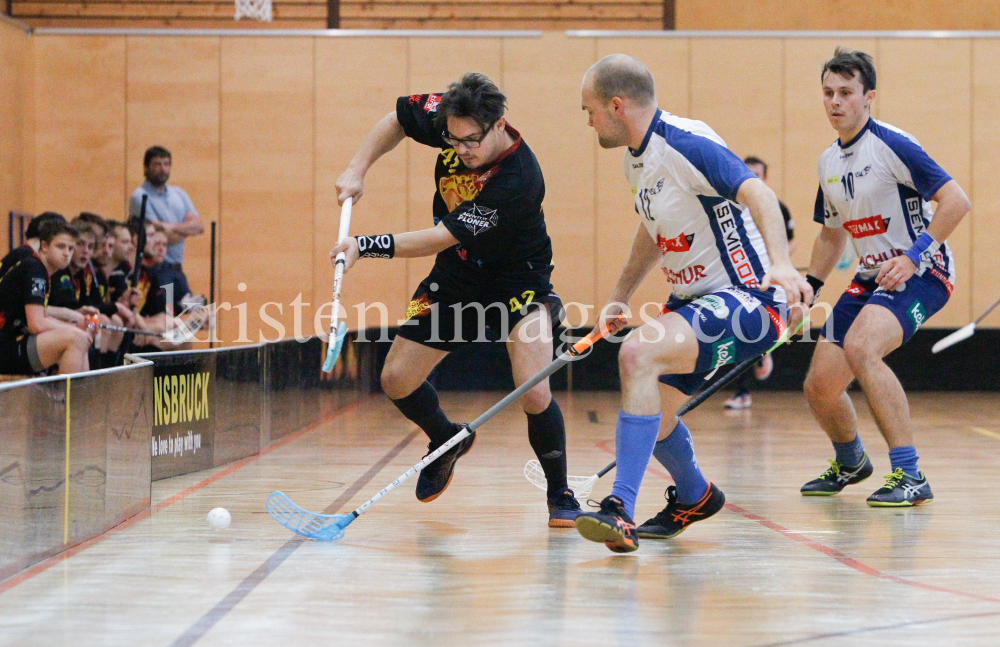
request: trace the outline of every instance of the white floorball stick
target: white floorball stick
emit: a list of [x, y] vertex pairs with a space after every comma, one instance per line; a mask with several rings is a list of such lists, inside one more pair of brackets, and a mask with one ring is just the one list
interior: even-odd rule
[[973, 322], [957, 330], [934, 344], [931, 352], [935, 354], [968, 338], [974, 334], [977, 324], [992, 312], [1000, 303], [1000, 297]]
[[[341, 289], [347, 255], [341, 251], [337, 256], [335, 262], [335, 272], [333, 292], [333, 307], [327, 353], [322, 369], [326, 373], [331, 372], [340, 354], [346, 332], [346, 322], [340, 321], [338, 326]], [[351, 220], [353, 199], [349, 196], [342, 205], [340, 224], [337, 242], [341, 243], [348, 235]]]

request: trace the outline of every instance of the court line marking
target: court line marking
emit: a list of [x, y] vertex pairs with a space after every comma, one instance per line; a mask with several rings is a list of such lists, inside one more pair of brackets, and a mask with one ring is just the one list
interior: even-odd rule
[[[287, 559], [296, 550], [308, 540], [304, 537], [296, 536], [289, 540], [269, 557], [218, 603], [197, 621], [183, 634], [171, 643], [171, 647], [188, 647], [195, 644]], [[322, 514], [334, 514], [381, 471], [393, 459], [405, 449], [420, 432], [419, 428], [412, 431], [361, 476], [324, 510]]]
[[342, 415], [350, 413], [375, 396], [371, 394], [358, 399], [321, 421], [287, 436], [273, 443], [256, 454], [233, 463], [207, 478], [156, 504], [149, 507], [110, 529], [104, 533], [67, 549], [32, 566], [0, 582], [0, 595], [8, 591], [87, 549], [176, 503], [279, 448], [326, 425]]
[[[770, 520], [731, 503], [726, 503], [725, 508], [749, 520], [754, 521], [763, 526], [818, 552], [828, 556], [848, 567], [859, 572], [887, 581], [927, 590], [955, 595], [992, 603], [1000, 603], [1000, 599], [949, 589], [902, 578], [885, 573], [863, 563], [849, 556], [797, 532], [786, 528]], [[665, 470], [650, 466], [647, 471], [661, 478], [673, 481]], [[598, 448], [607, 453], [614, 455], [614, 451], [607, 446], [613, 440], [608, 440], [597, 444]]]
[[840, 632], [825, 633], [802, 638], [756, 645], [755, 647], [785, 647], [834, 638], [902, 628], [914, 626], [922, 626], [978, 618], [1000, 616], [1000, 612], [982, 612], [984, 613], [966, 614], [927, 620], [918, 620], [887, 625], [864, 628]]
[[1000, 440], [1000, 433], [995, 432], [983, 427], [969, 427], [974, 432], [986, 436]]

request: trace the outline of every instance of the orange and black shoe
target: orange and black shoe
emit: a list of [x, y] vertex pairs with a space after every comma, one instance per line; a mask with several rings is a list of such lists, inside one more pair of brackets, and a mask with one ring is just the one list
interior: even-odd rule
[[[416, 497], [422, 502], [430, 502], [440, 496], [447, 488], [453, 477], [455, 464], [459, 458], [470, 451], [476, 440], [476, 435], [473, 431], [470, 436], [461, 441], [421, 470], [416, 487]], [[428, 455], [444, 443], [436, 444], [432, 442], [428, 446]], [[462, 425], [455, 425], [455, 434], [460, 433]]]
[[636, 533], [636, 526], [625, 510], [621, 499], [613, 495], [607, 497], [601, 502], [600, 511], [593, 513], [580, 513], [575, 520], [576, 528], [583, 537], [591, 541], [604, 543], [613, 552], [624, 553], [638, 550], [638, 537]]
[[652, 518], [643, 523], [638, 529], [638, 536], [642, 538], [655, 539], [666, 539], [675, 537], [685, 530], [692, 523], [706, 519], [721, 510], [725, 503], [725, 494], [714, 485], [710, 483], [706, 492], [700, 500], [690, 505], [682, 504], [677, 501], [676, 486], [668, 486], [666, 493], [668, 504], [665, 509]]

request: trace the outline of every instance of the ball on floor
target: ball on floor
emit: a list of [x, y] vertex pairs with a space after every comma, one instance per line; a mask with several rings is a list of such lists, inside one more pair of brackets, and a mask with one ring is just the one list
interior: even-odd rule
[[231, 523], [231, 514], [224, 508], [219, 507], [211, 510], [207, 516], [207, 523], [214, 529], [221, 529], [228, 528]]

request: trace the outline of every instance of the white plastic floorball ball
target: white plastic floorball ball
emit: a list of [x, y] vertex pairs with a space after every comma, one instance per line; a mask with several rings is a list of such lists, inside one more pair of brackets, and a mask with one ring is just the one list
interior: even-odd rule
[[221, 529], [228, 528], [231, 523], [231, 514], [224, 508], [219, 507], [211, 510], [207, 516], [207, 523], [214, 529]]

